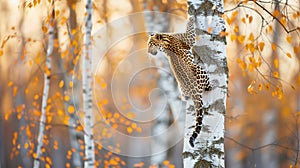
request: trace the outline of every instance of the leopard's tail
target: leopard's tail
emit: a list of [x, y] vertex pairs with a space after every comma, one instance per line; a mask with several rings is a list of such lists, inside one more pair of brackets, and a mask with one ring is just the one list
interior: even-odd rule
[[196, 138], [197, 138], [200, 133], [202, 127], [202, 123], [204, 114], [203, 107], [202, 98], [201, 94], [200, 94], [193, 96], [192, 99], [193, 100], [196, 113], [196, 123], [195, 128], [193, 132], [191, 138], [190, 136], [189, 142], [192, 148], [193, 146], [194, 148], [194, 143]]

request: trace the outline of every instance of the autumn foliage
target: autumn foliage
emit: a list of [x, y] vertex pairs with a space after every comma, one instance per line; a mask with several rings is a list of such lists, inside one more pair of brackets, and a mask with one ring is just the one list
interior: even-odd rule
[[[45, 131], [43, 139], [42, 155], [40, 159], [42, 167], [74, 167], [77, 154], [82, 167], [84, 159], [84, 130], [81, 91], [82, 80], [80, 65], [84, 33], [83, 28], [85, 13], [85, 1], [73, 1], [55, 2], [54, 50], [52, 55], [51, 72], [45, 65], [49, 31], [48, 25], [51, 17], [49, 1], [31, 0], [18, 2], [1, 0], [0, 24], [0, 100], [1, 104], [0, 129], [1, 140], [0, 145], [0, 167], [32, 167], [33, 161], [37, 156], [36, 152], [38, 128], [41, 114], [41, 104], [43, 93], [44, 73], [51, 75], [50, 88], [46, 110]], [[300, 80], [300, 16], [299, 3], [295, 0], [286, 2], [249, 0], [241, 1], [226, 1], [223, 17], [228, 28], [221, 34], [227, 38], [227, 59], [230, 73], [228, 103], [226, 118], [226, 164], [231, 165], [239, 164], [244, 167], [264, 166], [271, 160], [281, 167], [299, 167]], [[136, 59], [126, 62], [132, 52], [145, 49], [147, 37], [146, 30], [136, 38], [130, 37], [123, 39], [111, 46], [105, 45], [116, 36], [120, 29], [129, 30], [138, 22], [145, 23], [145, 20], [129, 21], [124, 27], [108, 27], [105, 36], [92, 36], [92, 47], [105, 49], [105, 54], [96, 54], [97, 65], [93, 65], [93, 99], [95, 154], [97, 167], [167, 167], [180, 167], [181, 153], [173, 149], [165, 151], [169, 156], [161, 163], [151, 163], [151, 156], [133, 157], [122, 154], [123, 150], [141, 150], [141, 145], [137, 147], [128, 140], [120, 139], [119, 132], [127, 136], [142, 137], [152, 131], [152, 123], [138, 122], [137, 118], [143, 115], [150, 116], [155, 113], [141, 114], [135, 109], [146, 109], [151, 106], [149, 96], [152, 90], [157, 87], [159, 76], [156, 70], [147, 71], [130, 84], [130, 89], [115, 96], [113, 80], [116, 79], [121, 90], [125, 90], [125, 79], [129, 79], [136, 65], [150, 63], [152, 58], [143, 53]], [[128, 0], [121, 3], [106, 0], [93, 2], [93, 35], [109, 22], [136, 12], [145, 11], [156, 11], [167, 12], [181, 16], [186, 16], [186, 2], [177, 0], [142, 1]], [[255, 157], [265, 155], [272, 159]], [[121, 64], [125, 66], [119, 69]]]

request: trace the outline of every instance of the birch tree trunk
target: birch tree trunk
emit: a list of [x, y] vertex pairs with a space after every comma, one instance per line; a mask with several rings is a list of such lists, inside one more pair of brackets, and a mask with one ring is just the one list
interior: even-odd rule
[[[80, 99], [78, 96], [72, 96], [72, 92], [73, 94], [74, 95], [80, 95], [79, 82], [78, 78], [73, 78], [72, 79], [73, 75], [69, 73], [63, 73], [63, 74], [62, 78], [65, 84], [64, 86], [63, 84], [63, 92], [64, 96], [66, 96], [70, 97], [70, 100], [64, 102], [66, 114], [69, 116], [69, 124], [70, 128], [69, 129], [70, 145], [72, 149], [75, 149], [72, 154], [71, 163], [71, 167], [75, 167], [78, 168], [83, 166], [83, 159], [81, 155], [79, 153], [84, 151], [80, 148], [79, 139], [83, 141], [83, 133], [74, 129], [80, 122], [76, 113], [72, 113], [68, 112], [68, 107], [74, 106], [76, 110], [79, 107], [80, 103]], [[74, 38], [77, 36], [77, 33], [73, 34], [69, 33], [70, 42], [69, 46], [70, 45], [68, 49], [71, 56], [72, 57], [65, 62], [63, 61], [65, 60], [60, 57], [58, 57], [58, 65], [61, 71], [64, 72], [69, 72], [69, 71], [74, 69], [73, 60], [76, 56], [75, 52], [76, 48], [76, 46], [72, 45], [72, 41], [76, 40], [78, 41], [79, 40]], [[70, 12], [69, 19], [70, 32], [77, 29], [77, 15], [74, 9], [72, 9], [72, 6], [76, 5], [77, 1], [75, 0], [68, 0], [68, 7]], [[71, 88], [68, 84], [73, 81], [73, 85]]]
[[203, 168], [214, 167], [225, 167], [224, 144], [224, 126], [226, 106], [227, 87], [228, 79], [228, 70], [226, 58], [226, 45], [225, 36], [221, 36], [225, 30], [225, 23], [222, 18], [223, 10], [223, 0], [188, 0], [188, 11], [189, 15], [195, 15], [196, 19], [195, 23], [196, 29], [196, 35], [200, 38], [196, 38], [196, 44], [193, 49], [194, 56], [209, 74], [210, 82], [212, 86], [212, 90], [203, 94], [204, 118], [203, 123], [203, 127], [198, 137], [195, 142], [195, 147], [191, 148], [188, 142], [194, 128], [192, 126], [194, 125], [195, 115], [193, 109], [193, 102], [190, 100], [187, 101], [187, 112], [185, 130], [183, 155], [184, 159], [184, 167], [188, 168], [193, 167], [199, 167]]
[[[277, 137], [280, 137], [279, 127], [276, 125], [280, 125], [280, 100], [275, 99], [271, 99], [271, 104], [270, 111], [267, 111], [264, 117], [264, 122], [267, 126], [267, 130], [263, 139], [261, 146], [266, 144], [270, 144], [277, 140]], [[261, 160], [261, 164], [263, 165], [258, 165], [258, 167], [269, 167], [276, 168], [280, 166], [279, 161], [278, 152], [276, 152], [276, 148], [271, 147], [261, 151], [258, 151], [261, 153], [261, 157], [259, 157]], [[281, 39], [280, 25], [278, 22], [274, 22], [274, 28], [272, 40], [272, 43], [277, 44], [278, 44], [280, 37]], [[279, 66], [279, 64], [277, 68], [273, 63], [274, 63], [276, 59], [278, 62], [278, 54], [277, 50], [272, 50], [271, 59], [271, 63], [270, 67], [272, 72], [278, 71], [279, 76], [280, 75]], [[274, 0], [274, 11], [280, 11], [280, 4], [278, 0]], [[269, 80], [273, 83], [277, 85], [278, 81], [272, 77], [271, 76]]]
[[42, 153], [41, 148], [42, 150], [45, 126], [46, 114], [46, 110], [49, 92], [50, 87], [51, 69], [51, 56], [53, 52], [54, 42], [54, 24], [55, 15], [54, 0], [53, 0], [51, 4], [52, 4], [51, 19], [50, 17], [48, 32], [49, 30], [49, 35], [48, 46], [46, 56], [46, 65], [44, 75], [44, 85], [41, 109], [41, 115], [39, 129], [36, 153], [36, 157], [35, 158], [33, 167], [35, 168], [39, 168], [40, 166], [40, 160]]
[[87, 0], [86, 5], [85, 31], [84, 46], [83, 50], [82, 67], [82, 73], [83, 95], [83, 110], [85, 114], [84, 117], [84, 127], [85, 133], [84, 137], [85, 149], [85, 160], [84, 167], [87, 168], [93, 168], [95, 165], [94, 141], [93, 134], [93, 125], [92, 104], [92, 66], [91, 62], [92, 58], [91, 42], [92, 20], [92, 7], [93, 1], [91, 0]]
[[[158, 106], [154, 111], [154, 116], [156, 116], [152, 129], [152, 135], [159, 135], [163, 130], [168, 130], [168, 131], [162, 136], [154, 136], [151, 141], [151, 147], [153, 155], [151, 157], [151, 164], [162, 168], [164, 160], [177, 160], [172, 158], [170, 147], [174, 147], [175, 150], [182, 151], [182, 143], [178, 141], [180, 137], [181, 140], [183, 133], [182, 135], [184, 120], [185, 112], [184, 103], [180, 99], [180, 93], [174, 76], [170, 68], [169, 61], [163, 53], [158, 53], [154, 58], [156, 66], [160, 68], [158, 70], [159, 76], [158, 83], [158, 87], [165, 96], [167, 100], [162, 99], [158, 104], [165, 104], [166, 108], [162, 110], [161, 106], [156, 105]], [[178, 16], [173, 15], [161, 12], [146, 12], [145, 15], [146, 24], [148, 32], [169, 32], [173, 20], [178, 19], [176, 20], [183, 19]], [[167, 129], [171, 127], [176, 121], [177, 129], [179, 129], [173, 132]], [[179, 160], [173, 163], [177, 167], [182, 167], [182, 160]], [[174, 32], [185, 32], [185, 25], [183, 30], [175, 30], [180, 28], [176, 26]], [[176, 148], [173, 143], [176, 140]], [[177, 120], [173, 118], [174, 116], [178, 117]], [[145, 3], [144, 6], [148, 6]], [[161, 150], [163, 149], [169, 149], [167, 150]]]
[[[165, 70], [159, 69], [158, 72], [160, 76], [158, 82], [158, 86], [165, 95], [166, 93], [168, 100], [171, 99], [171, 95], [169, 94], [167, 89], [171, 90], [171, 93], [178, 93], [174, 95], [178, 97], [179, 93], [174, 77], [169, 73], [167, 73], [171, 71], [169, 67], [169, 63], [163, 54], [158, 54], [155, 58], [155, 64], [159, 67], [163, 68]], [[151, 164], [159, 167], [163, 165], [163, 161], [168, 160], [167, 151], [162, 152], [158, 154], [154, 154], [161, 149], [164, 149], [168, 147], [168, 142], [171, 135], [167, 135], [161, 136], [157, 136], [152, 139], [151, 143], [151, 147], [153, 155], [151, 157]], [[162, 130], [168, 130], [171, 111], [170, 106], [168, 102], [164, 102], [164, 100], [160, 100], [162, 104], [167, 104], [167, 108], [162, 112], [161, 106], [156, 106], [154, 112], [154, 116], [159, 116], [155, 120], [152, 129], [152, 135], [159, 135]], [[168, 15], [162, 15], [158, 14], [147, 18], [148, 27], [151, 26], [153, 27], [155, 31], [162, 32], [168, 32], [169, 28], [170, 22]], [[148, 25], [152, 23], [154, 25]]]

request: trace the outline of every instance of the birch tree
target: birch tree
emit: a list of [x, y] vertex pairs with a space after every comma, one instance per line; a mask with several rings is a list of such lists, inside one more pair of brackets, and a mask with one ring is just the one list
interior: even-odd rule
[[42, 153], [43, 140], [45, 127], [46, 115], [46, 111], [50, 86], [51, 70], [51, 56], [53, 52], [54, 42], [54, 23], [55, 15], [54, 0], [53, 0], [51, 4], [52, 9], [50, 18], [49, 23], [48, 31], [49, 35], [48, 40], [48, 46], [46, 54], [46, 62], [44, 74], [44, 86], [42, 100], [41, 111], [41, 115], [40, 120], [38, 137], [35, 160], [34, 161], [34, 168], [39, 168], [40, 166], [40, 160]]
[[[59, 56], [58, 65], [59, 69], [64, 72], [62, 78], [63, 82], [65, 83], [62, 88], [64, 96], [69, 98], [71, 100], [66, 100], [64, 103], [66, 112], [69, 117], [69, 123], [70, 127], [69, 130], [70, 144], [71, 148], [75, 150], [72, 155], [72, 166], [77, 167], [82, 167], [83, 163], [82, 158], [83, 157], [79, 155], [81, 151], [80, 146], [78, 139], [83, 139], [83, 133], [74, 129], [79, 123], [78, 115], [72, 111], [67, 110], [73, 107], [77, 108], [80, 103], [80, 98], [76, 96], [71, 96], [71, 94], [76, 95], [80, 93], [78, 78], [75, 77], [70, 73], [69, 72], [74, 69], [73, 60], [77, 57], [75, 50], [79, 47], [72, 44], [73, 41], [78, 41], [77, 35], [78, 37], [79, 31], [74, 34], [71, 33], [72, 30], [76, 30], [78, 28], [76, 11], [71, 7], [78, 3], [74, 0], [68, 0], [67, 3], [70, 12], [69, 17], [69, 35], [70, 43], [68, 49], [71, 58], [66, 61]], [[69, 86], [70, 82], [72, 82], [72, 87]]]
[[93, 1], [91, 0], [87, 0], [86, 5], [85, 31], [84, 44], [83, 52], [82, 65], [82, 73], [83, 95], [83, 110], [85, 115], [84, 116], [84, 129], [85, 133], [84, 137], [85, 149], [85, 160], [84, 167], [87, 168], [91, 168], [95, 166], [94, 142], [93, 133], [93, 125], [92, 104], [92, 66], [91, 62], [92, 58], [91, 42], [92, 20], [92, 7]]
[[[170, 125], [170, 120], [172, 114], [172, 110], [177, 110], [171, 108], [171, 103], [173, 105], [179, 101], [181, 102], [178, 96], [179, 92], [174, 76], [169, 72], [171, 72], [168, 60], [167, 60], [163, 54], [158, 54], [155, 58], [155, 64], [162, 68], [158, 70], [160, 76], [158, 82], [158, 87], [162, 90], [163, 94], [167, 94], [167, 102], [162, 101], [160, 102], [166, 104], [167, 108], [162, 112], [161, 106], [157, 106], [154, 112], [157, 117], [153, 125], [152, 129], [153, 135], [159, 135], [162, 130], [166, 130]], [[170, 23], [170, 18], [166, 15], [157, 12], [154, 16], [151, 12], [146, 16], [148, 29], [152, 31], [154, 30], [158, 32], [168, 32]], [[169, 147], [170, 135], [165, 135], [163, 136], [158, 136], [153, 138], [151, 145], [152, 153], [156, 153], [156, 152]], [[158, 154], [151, 156], [151, 164], [161, 166], [164, 160], [168, 160], [167, 151], [165, 151]], [[149, 29], [149, 27], [153, 27], [153, 29]], [[178, 106], [176, 106], [179, 110]], [[153, 16], [149, 15], [152, 14]]]
[[187, 112], [185, 128], [184, 145], [183, 155], [184, 159], [184, 167], [225, 167], [224, 159], [224, 119], [226, 108], [227, 85], [228, 71], [226, 57], [226, 43], [224, 34], [225, 28], [225, 23], [222, 18], [223, 10], [223, 1], [219, 0], [215, 1], [211, 0], [188, 0], [188, 11], [189, 15], [195, 15], [196, 19], [196, 35], [198, 36], [196, 44], [193, 48], [193, 53], [196, 59], [198, 59], [200, 64], [208, 71], [209, 76], [213, 89], [203, 95], [204, 113], [205, 113], [203, 121], [204, 128], [202, 128], [200, 135], [195, 142], [195, 147], [191, 148], [188, 142], [193, 130], [194, 120], [195, 116], [192, 108], [193, 103], [191, 100], [187, 100], [187, 107], [186, 105]]
[[[279, 122], [278, 122], [280, 118], [280, 104], [279, 100], [271, 100], [273, 101], [271, 111], [273, 112], [266, 113], [264, 117], [265, 123], [267, 123], [268, 127], [269, 128], [265, 134], [264, 140], [263, 141], [261, 145], [268, 144], [274, 142], [280, 134], [278, 133], [276, 128]], [[278, 160], [278, 153], [273, 151], [275, 150], [271, 148], [268, 148], [262, 151], [261, 152], [261, 158], [262, 162], [260, 166], [258, 167], [272, 167], [274, 168], [279, 167]], [[280, 24], [277, 22], [275, 22], [272, 42], [276, 44], [278, 44], [281, 35], [280, 28]], [[269, 62], [275, 62], [276, 59], [278, 62], [278, 51], [276, 50], [272, 50], [272, 55], [271, 59], [273, 59]], [[278, 0], [275, 0], [274, 5], [274, 11], [280, 11], [280, 5]], [[271, 77], [269, 80], [273, 83], [276, 84], [278, 83], [277, 79]], [[273, 64], [271, 64], [270, 67], [272, 71], [276, 71], [277, 67]], [[280, 75], [280, 72], [277, 73]], [[279, 16], [278, 19], [280, 19]]]

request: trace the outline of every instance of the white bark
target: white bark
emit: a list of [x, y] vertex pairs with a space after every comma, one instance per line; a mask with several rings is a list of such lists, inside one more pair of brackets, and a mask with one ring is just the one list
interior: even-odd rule
[[47, 69], [44, 73], [44, 85], [41, 109], [41, 115], [39, 129], [36, 153], [36, 157], [34, 161], [34, 168], [39, 168], [40, 166], [40, 158], [42, 154], [42, 152], [41, 150], [43, 145], [43, 141], [45, 126], [46, 114], [46, 110], [49, 92], [50, 85], [51, 69], [51, 56], [53, 52], [54, 42], [54, 0], [52, 2], [52, 11], [51, 18], [49, 24], [49, 35], [48, 46], [46, 56], [46, 69]]
[[85, 160], [84, 167], [87, 168], [93, 168], [95, 165], [94, 143], [93, 132], [93, 125], [92, 104], [92, 66], [91, 61], [92, 57], [91, 42], [92, 18], [92, 5], [93, 1], [91, 0], [87, 0], [86, 7], [85, 33], [84, 44], [83, 52], [82, 65], [82, 73], [83, 95], [83, 110], [85, 114], [84, 117], [84, 127], [85, 133], [84, 137], [85, 149]]
[[[82, 167], [83, 163], [83, 157], [79, 153], [84, 151], [80, 148], [79, 139], [82, 140], [83, 138], [83, 134], [81, 131], [77, 131], [77, 130], [73, 128], [76, 127], [79, 121], [78, 116], [76, 113], [72, 113], [72, 114], [67, 112], [67, 113], [69, 117], [69, 126], [70, 124], [69, 132], [70, 144], [71, 148], [75, 150], [72, 155], [71, 165], [77, 168]], [[71, 96], [73, 92], [73, 95], [80, 95], [79, 82], [77, 78], [72, 78], [73, 76], [68, 73], [64, 73], [62, 77], [65, 83], [63, 87], [63, 91], [64, 95], [66, 95], [70, 97], [70, 101], [65, 101], [65, 111], [67, 111], [68, 107], [72, 105], [74, 105], [75, 109], [80, 106], [80, 97], [76, 96]], [[77, 28], [77, 17], [76, 13], [74, 9], [72, 9], [72, 6], [77, 4], [77, 2], [75, 1], [68, 1], [68, 5], [70, 13], [69, 17], [70, 31]], [[74, 52], [76, 47], [73, 45], [71, 45], [71, 42], [76, 39], [74, 38], [78, 35], [76, 34], [69, 33], [70, 42], [69, 46], [70, 48], [68, 49], [72, 56], [72, 58], [76, 58], [76, 54]], [[64, 72], [69, 70], [69, 68], [65, 66], [64, 61], [60, 56], [58, 62], [60, 69], [60, 70]], [[73, 81], [73, 86], [69, 88], [68, 84], [72, 81]], [[73, 66], [69, 67], [73, 69], [75, 67]], [[69, 62], [65, 63], [69, 65]]]
[[188, 10], [190, 15], [196, 15], [196, 33], [198, 36], [195, 47], [193, 49], [195, 57], [200, 59], [203, 64], [201, 64], [208, 72], [211, 84], [213, 89], [210, 91], [203, 94], [204, 113], [205, 112], [203, 123], [203, 127], [197, 139], [196, 139], [194, 148], [190, 147], [189, 143], [189, 139], [193, 131], [193, 127], [195, 120], [195, 116], [193, 108], [189, 108], [194, 104], [191, 100], [187, 100], [187, 112], [185, 130], [183, 155], [184, 159], [184, 167], [188, 168], [193, 167], [225, 167], [224, 156], [224, 119], [226, 108], [227, 84], [228, 73], [226, 57], [226, 46], [225, 37], [220, 37], [220, 33], [225, 30], [225, 23], [221, 16], [223, 13], [223, 0], [212, 1], [214, 0], [188, 0]]

